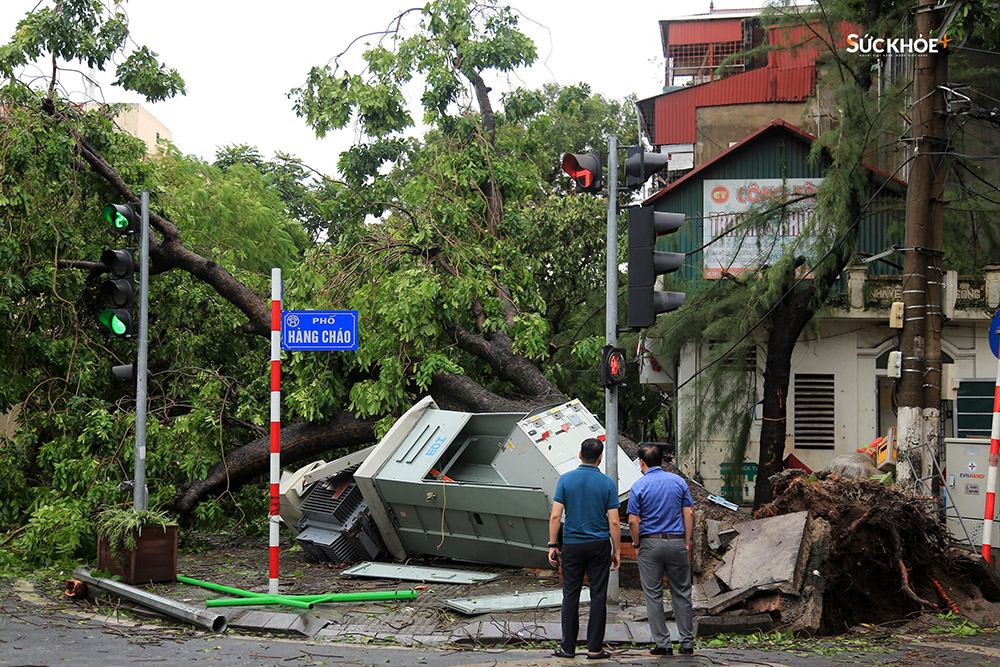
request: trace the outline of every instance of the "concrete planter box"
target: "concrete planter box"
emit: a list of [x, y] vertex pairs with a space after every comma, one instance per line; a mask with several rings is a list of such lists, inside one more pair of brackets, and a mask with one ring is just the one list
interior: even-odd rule
[[132, 585], [139, 584], [176, 581], [177, 564], [178, 527], [174, 524], [163, 527], [157, 525], [144, 527], [136, 536], [136, 549], [126, 553], [123, 559], [116, 559], [105, 539], [99, 535], [98, 542], [98, 570], [109, 572], [112, 576], [120, 575], [125, 583]]

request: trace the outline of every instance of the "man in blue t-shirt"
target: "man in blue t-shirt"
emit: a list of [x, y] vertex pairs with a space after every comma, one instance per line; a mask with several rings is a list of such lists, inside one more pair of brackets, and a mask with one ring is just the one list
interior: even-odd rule
[[[604, 443], [593, 437], [581, 442], [580, 466], [560, 476], [556, 487], [549, 525], [549, 562], [555, 567], [561, 559], [563, 596], [561, 609], [562, 639], [560, 646], [553, 654], [557, 657], [574, 657], [579, 627], [578, 607], [584, 576], [588, 575], [590, 586], [590, 612], [587, 625], [588, 659], [602, 659], [612, 657], [603, 647], [607, 613], [606, 604], [609, 571], [619, 568], [621, 531], [618, 514], [619, 502], [616, 482], [600, 471], [599, 465], [603, 456]], [[558, 543], [558, 536], [564, 510], [566, 516], [561, 549]]]
[[693, 501], [685, 479], [662, 469], [662, 452], [656, 445], [645, 445], [639, 449], [640, 466], [643, 476], [632, 485], [627, 507], [629, 528], [633, 546], [637, 548], [637, 560], [651, 634], [656, 644], [650, 651], [655, 655], [673, 655], [673, 649], [662, 603], [664, 574], [666, 571], [679, 637], [681, 654], [692, 654], [694, 646], [691, 592], [691, 540], [693, 528]]

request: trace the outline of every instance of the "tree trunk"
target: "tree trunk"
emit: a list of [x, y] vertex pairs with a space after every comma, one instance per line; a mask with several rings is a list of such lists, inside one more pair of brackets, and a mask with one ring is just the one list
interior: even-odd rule
[[788, 297], [772, 315], [767, 347], [764, 375], [762, 417], [757, 475], [755, 485], [755, 509], [774, 500], [769, 478], [781, 470], [788, 429], [787, 424], [788, 407], [787, 401], [791, 372], [791, 358], [797, 339], [815, 312], [807, 306], [814, 296], [812, 289], [805, 289]]
[[[295, 423], [281, 429], [281, 449], [282, 463], [291, 464], [310, 458], [314, 458], [332, 449], [346, 449], [354, 451], [375, 440], [375, 419], [359, 419], [345, 411], [330, 420], [320, 423]], [[184, 485], [173, 502], [172, 509], [181, 514], [189, 514], [199, 502], [210, 496], [217, 496], [227, 492], [234, 492], [244, 484], [267, 473], [270, 459], [270, 436], [265, 436], [243, 446], [227, 455], [209, 470], [205, 479], [191, 482]]]

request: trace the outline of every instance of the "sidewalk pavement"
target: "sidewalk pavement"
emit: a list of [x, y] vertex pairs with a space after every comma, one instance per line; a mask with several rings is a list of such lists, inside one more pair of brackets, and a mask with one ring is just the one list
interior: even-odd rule
[[[381, 615], [366, 605], [341, 612], [340, 620], [329, 619], [330, 610], [315, 615], [326, 623], [311, 639], [295, 631], [279, 636], [254, 633], [243, 635], [237, 627], [223, 635], [207, 633], [168, 619], [167, 626], [142, 619], [153, 616], [141, 610], [125, 615], [120, 607], [96, 606], [55, 595], [52, 588], [22, 582], [0, 582], [0, 613], [8, 618], [0, 624], [0, 665], [49, 664], [69, 660], [78, 665], [105, 665], [110, 654], [125, 665], [132, 661], [205, 662], [233, 665], [287, 664], [291, 660], [338, 665], [376, 664], [454, 667], [489, 664], [499, 667], [549, 667], [565, 665], [634, 665], [808, 667], [966, 665], [990, 667], [1000, 664], [1000, 633], [992, 632], [970, 637], [938, 637], [912, 623], [907, 636], [872, 628], [870, 634], [792, 644], [772, 651], [742, 648], [737, 644], [698, 648], [693, 656], [658, 657], [647, 654], [648, 646], [641, 639], [644, 622], [621, 618], [637, 611], [632, 607], [613, 607], [607, 635], [614, 656], [606, 661], [585, 660], [582, 650], [574, 660], [551, 657], [552, 644], [541, 645], [542, 640], [559, 636], [559, 623], [548, 620], [515, 620], [511, 612], [456, 619], [453, 626], [438, 614], [439, 629], [428, 634], [392, 629], [401, 612], [384, 605]], [[190, 587], [155, 586], [160, 595], [168, 590], [194, 604], [198, 598]], [[417, 628], [427, 628], [427, 621], [417, 609], [402, 607]], [[538, 611], [539, 618], [559, 612]], [[257, 614], [285, 613], [253, 611]]]

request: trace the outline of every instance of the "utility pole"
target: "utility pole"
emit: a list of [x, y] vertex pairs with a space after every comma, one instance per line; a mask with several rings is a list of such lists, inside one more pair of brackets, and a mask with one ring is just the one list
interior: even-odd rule
[[[606, 270], [606, 344], [613, 347], [617, 346], [618, 324], [618, 262], [617, 183], [618, 161], [617, 157], [618, 145], [617, 136], [612, 134], [608, 138], [608, 192]], [[606, 388], [605, 430], [606, 434], [605, 451], [605, 473], [618, 484], [618, 386], [613, 384]], [[609, 576], [607, 595], [608, 602], [616, 606], [619, 602], [619, 570], [612, 570]]]
[[[904, 268], [902, 283], [904, 314], [901, 345], [902, 359], [899, 389], [897, 482], [901, 487], [930, 496], [930, 487], [916, 488], [916, 478], [929, 480], [932, 476], [931, 455], [936, 456], [940, 420], [942, 299], [941, 288], [943, 277], [940, 260], [943, 180], [942, 156], [932, 154], [942, 152], [943, 120], [940, 112], [943, 105], [938, 76], [946, 76], [947, 64], [943, 55], [928, 51], [917, 55], [914, 72], [913, 143], [914, 157], [907, 192]], [[920, 0], [916, 18], [917, 37], [931, 39], [936, 23], [935, 0]], [[929, 443], [929, 448], [916, 448]]]
[[[948, 84], [948, 61], [947, 48], [935, 54], [929, 54], [934, 66], [935, 88], [928, 99], [931, 109], [929, 144], [932, 152], [937, 154], [931, 156], [932, 168], [929, 194], [930, 212], [930, 231], [928, 261], [926, 266], [927, 306], [925, 313], [925, 328], [926, 352], [923, 407], [924, 429], [930, 452], [935, 458], [939, 455], [941, 428], [942, 360], [941, 343], [944, 320], [944, 300], [943, 235], [944, 191], [947, 172], [947, 153], [949, 146], [946, 136], [946, 109], [943, 86]], [[938, 480], [935, 476], [933, 485], [926, 485], [918, 491], [923, 495], [938, 495]], [[928, 11], [928, 15], [933, 17], [935, 30], [941, 32], [940, 13], [935, 16]], [[925, 469], [920, 475], [925, 478], [933, 473]]]

